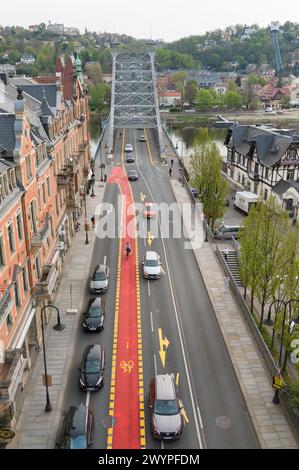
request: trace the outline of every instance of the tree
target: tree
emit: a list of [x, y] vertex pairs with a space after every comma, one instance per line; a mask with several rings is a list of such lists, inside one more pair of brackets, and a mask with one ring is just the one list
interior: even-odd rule
[[232, 108], [241, 107], [243, 103], [243, 99], [241, 95], [237, 92], [232, 91], [228, 91], [224, 96], [224, 103], [230, 108]]
[[211, 90], [201, 88], [197, 91], [196, 98], [196, 107], [199, 109], [205, 110], [209, 109], [213, 106], [214, 102], [213, 95], [211, 91]]
[[208, 224], [213, 231], [216, 220], [223, 216], [225, 208], [224, 202], [227, 190], [227, 180], [221, 175], [222, 165], [222, 160], [216, 143], [209, 140], [199, 146], [195, 141], [195, 152], [191, 159], [191, 180], [193, 185], [198, 191], [202, 203], [205, 216]]
[[191, 80], [186, 83], [185, 90], [185, 98], [189, 103], [192, 106], [194, 103], [198, 89], [197, 83], [195, 80]]
[[171, 75], [170, 79], [173, 84], [175, 85], [176, 89], [182, 93], [183, 93], [184, 89], [184, 85], [187, 73], [182, 71], [178, 72], [177, 72]]
[[8, 60], [10, 64], [16, 64], [20, 59], [21, 55], [20, 51], [16, 50], [13, 50], [9, 52], [8, 56]]
[[85, 68], [88, 78], [92, 81], [93, 85], [97, 85], [100, 83], [102, 74], [101, 65], [98, 63], [94, 63], [96, 64], [87, 64]]
[[105, 104], [105, 93], [106, 89], [105, 84], [101, 83], [100, 84], [93, 86], [89, 87], [89, 100], [90, 110], [100, 112], [104, 108]]

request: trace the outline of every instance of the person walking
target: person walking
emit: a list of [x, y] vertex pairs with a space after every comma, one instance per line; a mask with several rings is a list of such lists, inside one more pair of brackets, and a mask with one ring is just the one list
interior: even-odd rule
[[173, 168], [174, 161], [175, 160], [171, 159], [171, 168]]
[[171, 179], [172, 173], [172, 169], [170, 166], [169, 171], [169, 175]]
[[93, 228], [95, 228], [95, 216], [94, 214], [91, 218], [91, 220]]
[[226, 246], [226, 248], [224, 248], [223, 253], [224, 258], [227, 263], [228, 259], [229, 250]]

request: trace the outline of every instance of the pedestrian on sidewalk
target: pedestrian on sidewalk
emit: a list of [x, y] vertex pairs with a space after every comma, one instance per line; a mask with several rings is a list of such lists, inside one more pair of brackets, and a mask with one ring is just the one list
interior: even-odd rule
[[224, 289], [227, 290], [229, 286], [229, 281], [228, 277], [224, 276]]
[[103, 181], [106, 182], [107, 180], [107, 176], [105, 173], [104, 176]]
[[94, 214], [91, 218], [91, 220], [93, 228], [95, 228], [95, 216]]
[[223, 255], [226, 262], [228, 261], [228, 257], [229, 251], [227, 247], [223, 250]]
[[172, 172], [172, 168], [169, 168], [169, 175], [171, 179]]
[[173, 168], [174, 161], [175, 160], [171, 159], [171, 168]]

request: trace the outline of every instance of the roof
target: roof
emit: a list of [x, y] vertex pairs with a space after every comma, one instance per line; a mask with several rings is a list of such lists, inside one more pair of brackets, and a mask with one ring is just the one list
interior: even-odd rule
[[166, 374], [156, 375], [156, 393], [157, 399], [163, 399], [165, 400], [174, 398], [173, 387], [173, 380], [171, 376], [172, 375]]
[[7, 113], [1, 114], [0, 112], [0, 148], [4, 148], [5, 149], [11, 154], [15, 147], [15, 135], [14, 128], [15, 116], [12, 114], [5, 114]]
[[147, 259], [156, 260], [158, 258], [158, 254], [154, 251], [147, 251], [146, 254], [145, 253]]
[[14, 168], [15, 165], [12, 163], [6, 160], [2, 159], [0, 159], [0, 174], [6, 173], [7, 171], [8, 170]]
[[235, 125], [232, 129], [232, 147], [233, 145], [239, 154], [247, 155], [254, 145], [258, 161], [269, 168], [279, 162], [282, 157], [293, 141], [292, 136], [282, 135], [270, 129], [248, 125]]
[[170, 90], [163, 92], [160, 93], [160, 96], [165, 97], [181, 97], [181, 92], [174, 91]]
[[43, 95], [45, 90], [46, 99], [49, 104], [50, 108], [56, 108], [56, 84], [30, 84], [28, 85], [23, 85], [22, 88], [24, 92], [32, 96], [36, 99], [41, 102], [43, 101]]
[[293, 188], [299, 193], [299, 180], [294, 181], [290, 180], [285, 180], [281, 179], [271, 190], [281, 196], [282, 195], [288, 190], [288, 189]]

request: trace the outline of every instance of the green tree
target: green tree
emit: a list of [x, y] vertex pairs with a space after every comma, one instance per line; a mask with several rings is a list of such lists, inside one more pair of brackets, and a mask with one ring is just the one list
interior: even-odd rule
[[187, 73], [183, 71], [179, 71], [181, 72], [177, 72], [171, 75], [170, 79], [173, 84], [174, 84], [176, 88], [179, 92], [183, 93], [184, 89], [184, 85]]
[[196, 107], [200, 110], [204, 110], [211, 109], [214, 103], [214, 99], [213, 94], [210, 90], [201, 88], [197, 91], [196, 98]]
[[196, 98], [196, 96], [198, 89], [197, 83], [195, 80], [191, 80], [186, 83], [185, 90], [185, 98], [189, 103], [192, 106]]
[[243, 102], [243, 99], [241, 95], [237, 92], [232, 91], [228, 91], [224, 96], [224, 102], [229, 108], [233, 108], [242, 106]]
[[106, 89], [105, 84], [101, 83], [99, 84], [94, 86], [90, 86], [89, 89], [89, 105], [91, 110], [94, 111], [100, 112], [104, 109], [105, 105], [105, 97]]
[[93, 85], [97, 85], [100, 83], [102, 74], [101, 65], [98, 63], [94, 63], [96, 64], [87, 64], [85, 68], [88, 78], [92, 81]]
[[21, 55], [20, 51], [16, 50], [13, 50], [9, 52], [8, 56], [8, 60], [10, 64], [14, 64], [20, 60]]
[[222, 165], [222, 160], [217, 145], [213, 141], [208, 141], [200, 145], [195, 144], [195, 152], [191, 159], [191, 180], [193, 185], [198, 191], [202, 203], [205, 216], [208, 224], [213, 231], [216, 220], [223, 216], [225, 208], [224, 202], [227, 190], [227, 180], [221, 175]]

